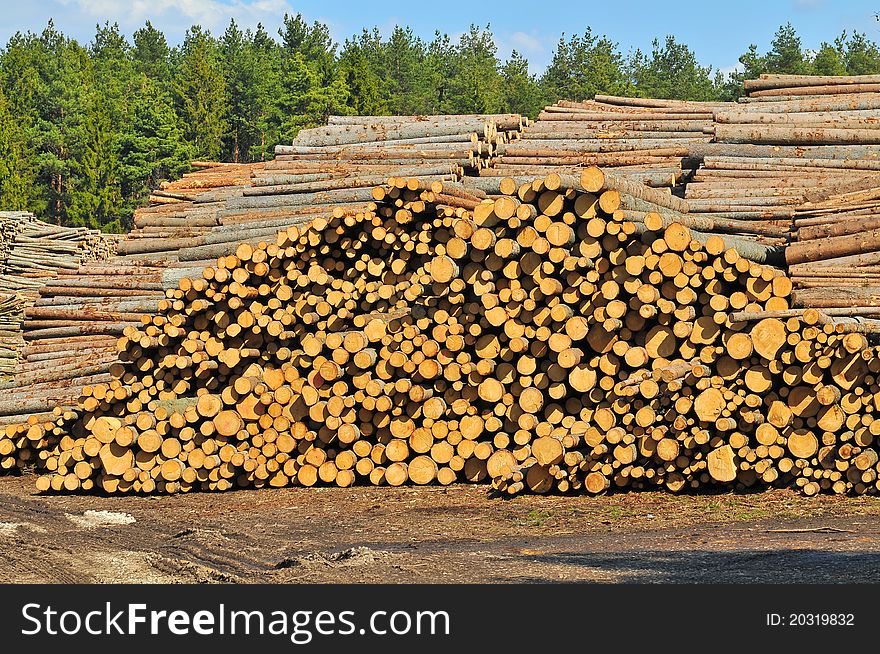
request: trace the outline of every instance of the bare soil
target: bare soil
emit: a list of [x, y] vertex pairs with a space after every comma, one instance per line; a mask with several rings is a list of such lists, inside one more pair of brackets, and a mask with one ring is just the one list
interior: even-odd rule
[[0, 581], [15, 583], [200, 583], [223, 582], [273, 583], [374, 582], [409, 583], [478, 582], [880, 582], [880, 498], [827, 496], [808, 498], [791, 491], [776, 490], [752, 494], [683, 495], [649, 492], [592, 497], [525, 496], [512, 499], [491, 498], [486, 488], [464, 485], [418, 488], [303, 488], [147, 497], [44, 496], [35, 493], [32, 476], [0, 477]]

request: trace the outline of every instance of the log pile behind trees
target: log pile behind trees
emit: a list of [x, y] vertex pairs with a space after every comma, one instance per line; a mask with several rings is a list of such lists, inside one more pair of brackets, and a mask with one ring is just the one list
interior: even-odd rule
[[37, 483], [43, 491], [169, 492], [289, 485], [416, 484], [490, 481], [499, 492], [603, 492], [610, 488], [795, 486], [806, 492], [877, 492], [880, 358], [854, 323], [812, 310], [789, 317], [790, 281], [776, 269], [747, 260], [734, 247], [762, 249], [753, 242], [699, 233], [663, 217], [663, 205], [630, 219], [620, 205], [627, 181], [591, 167], [577, 177], [550, 174], [499, 198], [481, 200], [453, 184], [383, 186], [369, 210], [283, 230], [274, 242], [240, 246], [197, 279], [186, 279], [166, 295], [157, 314], [124, 331], [111, 381], [85, 388], [77, 410], [7, 429], [0, 451], [32, 443], [46, 472]]

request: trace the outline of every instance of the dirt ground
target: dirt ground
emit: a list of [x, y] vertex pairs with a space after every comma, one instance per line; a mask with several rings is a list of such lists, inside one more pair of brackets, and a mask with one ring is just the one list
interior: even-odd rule
[[879, 582], [880, 574], [880, 498], [804, 497], [786, 490], [740, 495], [675, 496], [658, 492], [591, 497], [524, 496], [508, 500], [488, 497], [487, 488], [462, 485], [421, 488], [301, 488], [153, 497], [39, 496], [33, 490], [33, 476], [0, 478], [0, 581], [81, 583], [316, 582], [567, 582]]

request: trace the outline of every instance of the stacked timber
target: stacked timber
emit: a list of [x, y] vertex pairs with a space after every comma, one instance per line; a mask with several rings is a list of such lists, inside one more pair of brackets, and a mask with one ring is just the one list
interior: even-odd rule
[[[264, 164], [222, 164], [214, 162], [192, 162], [196, 170], [173, 182], [164, 183], [151, 197], [151, 206], [135, 212], [134, 229], [113, 245], [119, 255], [104, 261], [85, 261], [32, 288], [20, 332], [20, 359], [13, 378], [5, 381], [4, 400], [0, 402], [0, 424], [22, 423], [29, 414], [45, 419], [54, 407], [74, 407], [84, 387], [109, 381], [111, 365], [117, 361], [116, 342], [126, 327], [139, 324], [142, 314], [153, 312], [167, 289], [176, 287], [181, 277], [199, 273], [216, 255], [182, 261], [181, 256], [193, 252], [208, 239], [212, 230], [223, 229], [216, 215], [225, 202], [216, 196], [241, 194], [241, 189]], [[220, 246], [221, 251], [234, 247], [243, 236], [238, 232], [228, 238], [234, 245]]]
[[34, 303], [42, 286], [61, 275], [75, 271], [82, 264], [105, 259], [115, 252], [117, 237], [85, 228], [63, 227], [43, 222], [28, 212], [0, 212], [0, 385], [9, 384], [17, 366], [24, 343], [22, 331], [26, 308]]
[[873, 218], [880, 206], [880, 87], [876, 76], [832, 77], [787, 75], [766, 75], [744, 82], [749, 95], [733, 108], [718, 109], [713, 114], [715, 143], [699, 146], [694, 151], [704, 162], [686, 194], [692, 212], [753, 221], [756, 231], [770, 236], [786, 230], [791, 243], [785, 254], [795, 289], [795, 305], [803, 307], [850, 309], [875, 306], [880, 300], [880, 279], [877, 267], [880, 239], [873, 232], [880, 224]]
[[17, 366], [22, 345], [21, 326], [24, 319], [24, 311], [29, 301], [27, 297], [20, 293], [0, 293], [0, 383], [14, 375]]
[[266, 163], [232, 164], [213, 162], [193, 161], [192, 166], [195, 170], [172, 182], [163, 182], [160, 189], [153, 191], [150, 197], [150, 206], [136, 211], [132, 230], [120, 247], [120, 254], [135, 258], [173, 260], [182, 248], [203, 245], [210, 234], [222, 225], [218, 214], [225, 206], [228, 199], [241, 196], [243, 188], [249, 186], [255, 173], [264, 167]]
[[491, 169], [480, 171], [480, 176], [532, 176], [550, 173], [577, 174], [578, 169], [590, 165], [609, 167], [652, 187], [676, 187], [685, 181], [697, 162], [689, 158], [690, 145], [711, 141], [712, 111], [732, 103], [692, 102], [630, 98], [597, 95], [594, 100], [585, 102], [562, 101], [545, 107], [534, 124], [525, 130], [520, 141], [501, 147]]
[[821, 308], [846, 308], [861, 316], [877, 315], [880, 298], [880, 178], [859, 178], [854, 176], [849, 184], [838, 189], [835, 194], [804, 203], [797, 207], [794, 220], [795, 241], [785, 250], [789, 273], [797, 289], [797, 306]]
[[180, 179], [162, 182], [159, 188], [151, 192], [149, 199], [151, 205], [166, 204], [174, 204], [178, 202], [194, 200], [204, 191], [248, 185], [254, 170], [258, 170], [264, 164], [260, 162], [256, 163], [230, 163], [198, 160], [191, 162], [191, 166], [194, 170], [183, 175]]
[[[25, 345], [14, 379], [7, 380], [7, 400], [0, 402], [0, 424], [20, 422], [31, 413], [44, 414], [56, 406], [73, 407], [85, 386], [108, 382], [111, 367], [117, 360], [116, 341], [126, 328], [137, 325], [142, 314], [153, 311], [167, 289], [175, 288], [182, 277], [201, 275], [202, 270], [241, 244], [274, 239], [278, 229], [332, 215], [333, 210], [346, 212], [371, 207], [372, 186], [388, 179], [376, 173], [408, 171], [420, 181], [457, 178], [462, 170], [448, 163], [419, 168], [398, 163], [389, 168], [373, 164], [365, 166], [355, 163], [349, 168], [334, 161], [308, 161], [311, 173], [292, 177], [289, 163], [222, 164], [214, 162], [192, 162], [197, 170], [165, 185], [151, 196], [152, 206], [136, 211], [133, 231], [117, 244], [119, 256], [105, 262], [81, 265], [41, 289], [26, 312], [23, 333]], [[281, 201], [276, 208], [244, 207], [234, 202], [248, 192], [259, 202], [276, 198], [297, 200], [294, 206]], [[369, 200], [338, 206], [339, 195], [328, 191], [328, 187], [361, 194]], [[509, 120], [497, 134], [509, 134], [515, 124]], [[370, 179], [364, 194], [364, 178]], [[0, 368], [3, 351], [0, 347]]]
[[494, 153], [504, 144], [517, 140], [528, 121], [518, 114], [483, 114], [475, 115], [397, 116], [330, 116], [326, 127], [301, 130], [290, 146], [276, 146], [276, 161], [306, 161], [323, 160], [392, 163], [404, 165], [456, 164], [464, 169], [476, 171], [485, 166]]
[[[455, 180], [463, 173], [460, 165], [428, 154], [423, 165], [410, 165], [406, 159], [370, 162], [304, 157], [302, 162], [288, 161], [248, 164], [224, 164], [213, 162], [193, 162], [194, 171], [152, 193], [150, 207], [136, 211], [133, 231], [118, 243], [118, 257], [99, 264], [85, 264], [69, 270], [40, 291], [25, 318], [23, 358], [14, 380], [6, 380], [8, 401], [0, 403], [0, 423], [20, 421], [30, 413], [46, 413], [52, 406], [74, 406], [84, 386], [108, 381], [110, 366], [116, 361], [115, 342], [124, 329], [137, 324], [142, 313], [153, 310], [167, 288], [175, 288], [182, 277], [201, 274], [202, 269], [235, 249], [241, 242], [252, 243], [274, 238], [279, 228], [332, 216], [333, 209], [349, 212], [368, 208], [372, 202], [372, 187], [403, 171], [424, 183], [434, 180]], [[478, 141], [491, 144], [515, 138], [523, 122], [519, 116], [465, 117], [456, 123], [443, 118], [456, 130], [480, 124]], [[357, 196], [345, 205], [344, 194]]]
[[45, 472], [36, 483], [41, 491], [174, 492], [269, 486], [489, 482], [500, 492], [603, 492], [609, 489], [795, 486], [810, 495], [821, 491], [865, 493], [878, 491], [878, 351], [868, 346], [859, 323], [813, 309], [790, 309], [791, 280], [767, 263], [777, 255], [771, 246], [692, 230], [669, 217], [669, 194], [643, 187], [636, 191], [653, 211], [622, 211], [621, 203], [635, 188], [627, 178], [588, 167], [577, 177], [553, 174], [519, 186], [503, 197], [482, 199], [451, 183], [389, 185], [376, 189], [372, 208], [284, 229], [271, 243], [243, 244], [195, 279], [184, 279], [165, 295], [155, 314], [124, 330], [110, 381], [86, 387], [76, 408], [7, 427], [0, 449], [14, 460], [23, 444]]
[[79, 227], [63, 227], [43, 222], [28, 212], [0, 212], [0, 290], [10, 290], [9, 285], [18, 283], [13, 279], [7, 281], [8, 277], [25, 278], [50, 277], [62, 270], [74, 270], [82, 263], [104, 259], [114, 254], [117, 237], [103, 234], [97, 230]]
[[374, 201], [373, 188], [392, 179], [401, 179], [426, 187], [435, 181], [456, 182], [467, 172], [474, 172], [486, 166], [497, 148], [518, 138], [527, 121], [518, 114], [422, 116], [330, 116], [327, 127], [301, 130], [290, 145], [276, 145], [274, 160], [254, 172], [249, 186], [237, 197], [229, 198], [217, 216], [227, 235], [232, 228], [246, 226], [253, 234], [252, 244], [270, 236], [279, 228], [308, 221], [335, 208], [351, 213], [363, 211]]

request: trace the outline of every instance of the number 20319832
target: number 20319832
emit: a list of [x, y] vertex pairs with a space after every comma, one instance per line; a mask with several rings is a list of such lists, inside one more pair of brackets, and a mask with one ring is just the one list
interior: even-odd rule
[[789, 613], [785, 614], [775, 613], [766, 613], [766, 625], [772, 627], [797, 626], [806, 627], [814, 626], [825, 627], [840, 627], [855, 626], [855, 615], [852, 613]]

